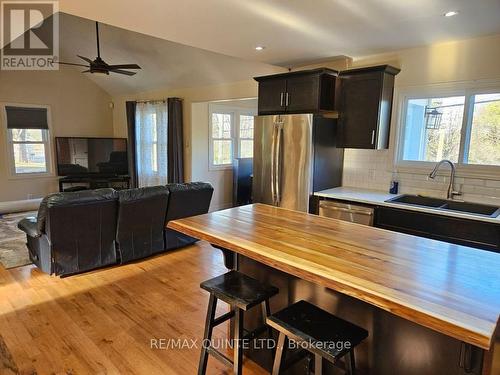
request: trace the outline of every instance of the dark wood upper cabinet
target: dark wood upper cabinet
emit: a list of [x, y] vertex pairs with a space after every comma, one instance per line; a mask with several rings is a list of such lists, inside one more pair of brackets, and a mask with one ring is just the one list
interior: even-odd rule
[[339, 112], [339, 135], [337, 143], [337, 147], [348, 148], [377, 149], [388, 148], [394, 86], [394, 77], [401, 70], [388, 65], [377, 66], [344, 71], [339, 74], [340, 84], [340, 94], [337, 100], [337, 108]]
[[305, 113], [317, 113], [331, 111], [335, 110], [335, 90], [336, 78], [338, 73], [334, 70], [324, 68], [304, 71], [299, 71], [255, 78], [259, 82], [258, 111], [259, 115]]
[[258, 106], [259, 115], [262, 114], [276, 114], [285, 113], [285, 102], [286, 84], [287, 82], [285, 78], [279, 78], [275, 79], [265, 80], [259, 83]]

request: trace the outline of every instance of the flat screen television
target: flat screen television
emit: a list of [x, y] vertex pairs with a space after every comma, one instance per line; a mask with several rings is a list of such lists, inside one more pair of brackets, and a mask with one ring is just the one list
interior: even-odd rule
[[57, 170], [59, 176], [112, 175], [128, 175], [127, 139], [123, 138], [95, 138], [73, 137], [56, 137], [55, 141], [56, 145], [56, 150]]

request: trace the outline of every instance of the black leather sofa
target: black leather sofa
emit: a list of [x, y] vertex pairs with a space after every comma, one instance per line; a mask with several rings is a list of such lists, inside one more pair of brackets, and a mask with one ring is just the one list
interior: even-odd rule
[[129, 262], [194, 243], [196, 239], [166, 228], [167, 222], [174, 219], [207, 213], [214, 188], [208, 183], [194, 182], [183, 184], [171, 184], [160, 186], [116, 191], [112, 189], [102, 189], [51, 194], [42, 200], [37, 217], [22, 219], [17, 226], [27, 234], [27, 245], [31, 261], [45, 273], [60, 275], [71, 275], [110, 265]]

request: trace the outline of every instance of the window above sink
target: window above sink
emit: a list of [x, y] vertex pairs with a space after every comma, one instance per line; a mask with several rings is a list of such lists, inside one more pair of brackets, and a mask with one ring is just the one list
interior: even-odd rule
[[417, 169], [429, 169], [437, 162], [443, 159], [449, 159], [455, 163], [461, 176], [500, 177], [500, 81], [481, 88], [475, 88], [470, 84], [451, 85], [406, 89], [399, 93], [400, 100], [399, 133], [396, 146], [395, 161], [396, 167], [403, 171], [413, 172]]

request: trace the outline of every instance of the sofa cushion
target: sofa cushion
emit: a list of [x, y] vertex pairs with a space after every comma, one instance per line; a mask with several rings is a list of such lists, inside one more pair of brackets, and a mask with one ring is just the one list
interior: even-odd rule
[[214, 188], [209, 183], [201, 182], [191, 182], [189, 183], [174, 183], [166, 185], [170, 192], [169, 203], [166, 218], [166, 222], [177, 219], [207, 213], [209, 208]]
[[119, 205], [116, 240], [122, 263], [143, 258], [165, 250], [165, 246], [163, 233], [167, 208], [169, 192], [167, 188], [163, 186], [157, 186], [153, 187], [146, 187], [119, 191]]
[[51, 194], [45, 197], [40, 204], [37, 216], [37, 229], [40, 234], [45, 233], [48, 209], [52, 207], [71, 205], [76, 205], [108, 200], [116, 200], [118, 196], [116, 190], [109, 188], [102, 188], [104, 189], [86, 190], [74, 192], [64, 192]]
[[118, 206], [118, 193], [112, 189], [99, 189], [82, 191], [59, 193], [50, 196], [47, 201], [46, 233], [51, 245], [51, 256], [53, 260], [53, 271], [57, 274], [72, 274], [94, 269], [116, 263], [116, 252], [115, 243]]
[[[165, 220], [167, 224], [171, 220], [207, 213], [209, 208], [210, 203], [213, 192], [213, 188], [209, 183], [199, 182], [190, 182], [192, 183], [174, 184], [168, 184], [167, 187], [170, 191], [169, 202]], [[165, 232], [165, 243], [168, 250], [174, 249], [190, 245], [197, 241], [197, 239], [166, 227]]]

